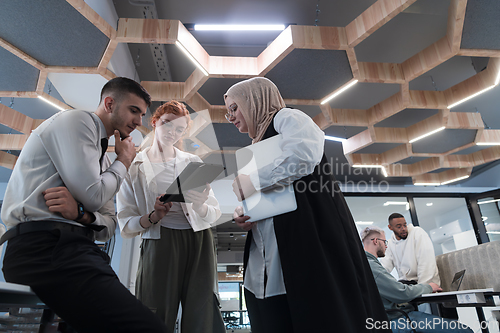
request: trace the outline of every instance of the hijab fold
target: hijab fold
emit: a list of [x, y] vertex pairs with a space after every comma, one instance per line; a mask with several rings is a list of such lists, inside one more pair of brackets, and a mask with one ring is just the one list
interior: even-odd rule
[[253, 139], [252, 144], [260, 141], [268, 127], [271, 123], [275, 114], [281, 109], [287, 107], [278, 89], [274, 83], [268, 79], [263, 77], [256, 77], [238, 83], [229, 88], [224, 97], [229, 97], [233, 99], [239, 108], [248, 126], [249, 136]]

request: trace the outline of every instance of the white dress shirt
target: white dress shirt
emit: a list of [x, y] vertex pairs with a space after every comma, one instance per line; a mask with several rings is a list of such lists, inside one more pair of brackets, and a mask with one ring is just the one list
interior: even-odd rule
[[[324, 134], [308, 115], [299, 110], [284, 108], [278, 112], [273, 121], [274, 129], [284, 137], [280, 145], [283, 154], [277, 157], [275, 162], [249, 175], [254, 187], [260, 191], [273, 188], [278, 184], [287, 185], [294, 181], [312, 173], [321, 160], [324, 150]], [[252, 230], [252, 239], [244, 282], [245, 288], [254, 294], [256, 298], [262, 299], [268, 297], [286, 294], [274, 227], [273, 218], [257, 221]], [[264, 285], [264, 274], [267, 274], [267, 286]]]
[[45, 121], [33, 131], [23, 148], [14, 168], [7, 187], [1, 213], [2, 219], [9, 229], [22, 222], [47, 220], [65, 222], [77, 225], [82, 225], [64, 218], [59, 214], [50, 212], [45, 202], [42, 192], [50, 188], [63, 186], [67, 188], [72, 195], [77, 201], [82, 203], [87, 211], [94, 212], [96, 219], [94, 224], [107, 226], [103, 231], [95, 232], [96, 240], [107, 241], [114, 233], [116, 226], [116, 221], [113, 197], [118, 190], [127, 170], [119, 160], [112, 163], [106, 155], [102, 168], [106, 170], [102, 172], [99, 161], [101, 154], [100, 140], [107, 137], [104, 125], [99, 117], [93, 113], [80, 110], [66, 110], [58, 113]]

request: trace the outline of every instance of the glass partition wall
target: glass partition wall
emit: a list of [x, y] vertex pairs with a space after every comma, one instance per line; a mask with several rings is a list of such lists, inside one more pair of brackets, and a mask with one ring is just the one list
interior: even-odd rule
[[408, 223], [412, 223], [409, 207], [409, 203], [406, 197], [376, 197], [346, 196], [345, 198], [355, 221], [358, 233], [368, 226], [376, 226], [381, 228], [385, 231], [387, 240], [392, 236], [392, 232], [388, 228], [388, 217], [393, 213], [399, 213], [403, 215]]
[[464, 194], [448, 193], [428, 195], [411, 193], [373, 194], [367, 196], [354, 193], [345, 193], [345, 197], [354, 219], [359, 233], [366, 226], [374, 225], [382, 228], [385, 232], [388, 239], [392, 236], [392, 232], [388, 228], [388, 216], [393, 213], [401, 213], [409, 224], [422, 227], [429, 235], [433, 243], [436, 255], [442, 254], [474, 246], [486, 241], [500, 240], [500, 189], [498, 196], [490, 196], [474, 194]]
[[471, 219], [465, 198], [447, 198], [428, 197], [424, 198], [414, 198], [415, 208], [418, 217], [419, 225], [429, 234], [434, 246], [435, 254], [438, 255], [473, 246], [478, 245]]
[[477, 202], [481, 213], [481, 219], [484, 224], [487, 236], [490, 241], [500, 241], [500, 199], [492, 197], [488, 197], [483, 199], [479, 199]]

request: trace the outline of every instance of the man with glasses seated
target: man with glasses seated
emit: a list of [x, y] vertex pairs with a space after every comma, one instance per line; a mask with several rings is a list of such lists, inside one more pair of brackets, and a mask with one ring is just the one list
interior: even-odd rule
[[[453, 320], [443, 318], [430, 314], [418, 311], [408, 302], [426, 293], [436, 292], [443, 290], [438, 285], [432, 282], [413, 285], [407, 285], [396, 280], [381, 264], [377, 258], [384, 258], [386, 251], [388, 242], [385, 238], [385, 232], [381, 229], [377, 227], [367, 227], [361, 233], [361, 237], [366, 255], [373, 274], [375, 279], [376, 284], [389, 318], [390, 322], [386, 323], [372, 323], [367, 320], [367, 325], [391, 328], [393, 332], [412, 332], [413, 328], [417, 332], [448, 332], [463, 333], [467, 332], [472, 333], [473, 331], [465, 325]], [[405, 317], [405, 313], [411, 322], [407, 321]]]

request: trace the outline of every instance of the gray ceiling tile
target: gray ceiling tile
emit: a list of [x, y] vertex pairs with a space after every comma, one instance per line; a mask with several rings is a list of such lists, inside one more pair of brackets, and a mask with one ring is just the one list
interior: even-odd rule
[[428, 172], [431, 173], [439, 173], [444, 172], [448, 170], [450, 170], [450, 168], [441, 168]]
[[471, 57], [466, 57], [456, 56], [443, 63], [427, 72], [421, 76], [409, 82], [410, 90], [428, 90], [435, 91], [433, 90], [443, 91], [477, 74], [472, 62]]
[[289, 108], [297, 109], [302, 111], [308, 115], [312, 118], [321, 113], [323, 113], [318, 105], [287, 105], [288, 109]]
[[353, 86], [341, 94], [330, 101], [329, 104], [332, 108], [359, 109], [367, 109], [379, 103], [397, 93], [400, 91], [400, 84], [366, 83], [358, 83]]
[[475, 146], [473, 146], [457, 152], [452, 155], [466, 155], [470, 154], [486, 149], [491, 148], [491, 146], [473, 145]]
[[477, 131], [475, 130], [451, 129], [446, 129], [427, 137], [422, 139], [412, 144], [414, 154], [415, 153], [444, 153], [472, 142], [474, 141]]
[[4, 125], [0, 124], [0, 134], [24, 134]]
[[243, 80], [244, 79], [237, 79], [215, 78], [209, 78], [198, 91], [211, 105], [224, 105], [224, 98], [223, 96], [231, 86]]
[[461, 48], [470, 49], [487, 49], [500, 50], [500, 2], [497, 0], [468, 0], [467, 4], [463, 30], [462, 37]]
[[428, 157], [421, 157], [411, 156], [407, 158], [397, 162], [397, 164], [412, 164], [420, 162], [424, 160], [428, 159]]
[[15, 1], [2, 1], [2, 9], [0, 13], [0, 37], [29, 55], [46, 65], [61, 66], [70, 66], [97, 67], [108, 44], [109, 39], [65, 0], [47, 0], [41, 1], [17, 0]]
[[0, 91], [35, 91], [39, 75], [39, 70], [6, 50], [0, 47]]
[[[382, 62], [401, 63], [412, 56], [441, 38], [446, 35], [447, 23], [447, 12], [443, 15], [437, 15], [425, 13], [419, 14], [403, 12], [381, 27], [366, 39], [356, 46], [355, 49], [358, 61], [367, 62]], [[443, 0], [433, 1], [436, 7], [442, 8], [443, 4]], [[441, 13], [438, 9], [437, 13]]]
[[375, 125], [375, 127], [387, 127], [406, 128], [419, 122], [438, 113], [438, 110], [428, 109], [405, 109], [390, 117], [383, 120]]
[[265, 75], [276, 84], [284, 98], [305, 99], [322, 99], [332, 92], [346, 83], [353, 77], [347, 56], [345, 51], [333, 50], [315, 50], [295, 49], [289, 54], [270, 71]]
[[[200, 140], [210, 148], [214, 150], [218, 150], [223, 149], [228, 150], [240, 148], [249, 145], [252, 141], [246, 133], [240, 133], [236, 127], [232, 124], [228, 123], [213, 123], [207, 127], [200, 133], [196, 136]], [[215, 130], [215, 136], [213, 135]]]
[[401, 145], [400, 143], [374, 143], [369, 146], [357, 151], [356, 152], [356, 153], [361, 154], [380, 154], [397, 147]]
[[331, 126], [325, 129], [324, 128], [325, 135], [341, 138], [349, 138], [362, 132], [367, 129], [367, 127], [355, 126]]

